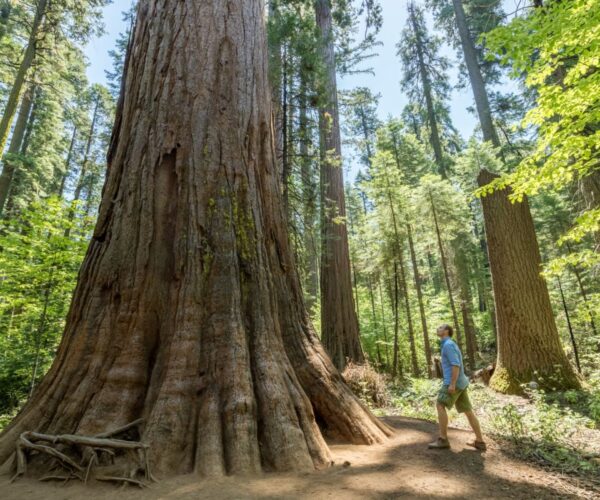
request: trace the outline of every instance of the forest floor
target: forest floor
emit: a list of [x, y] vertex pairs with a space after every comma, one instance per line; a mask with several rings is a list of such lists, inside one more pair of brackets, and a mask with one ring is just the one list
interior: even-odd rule
[[481, 453], [468, 448], [465, 443], [472, 437], [469, 432], [454, 428], [449, 433], [453, 448], [447, 451], [427, 450], [427, 444], [436, 436], [436, 427], [433, 423], [411, 418], [392, 416], [383, 419], [397, 430], [396, 435], [383, 445], [369, 447], [365, 446], [331, 445], [336, 465], [325, 470], [304, 474], [266, 474], [259, 477], [202, 480], [190, 475], [163, 480], [142, 491], [131, 487], [120, 490], [111, 485], [93, 484], [88, 487], [74, 482], [63, 486], [57, 484], [41, 483], [31, 478], [22, 479], [11, 485], [6, 477], [0, 477], [0, 496], [5, 500], [74, 500], [91, 498], [95, 500], [172, 499], [209, 499], [213, 500], [236, 499], [345, 499], [444, 498], [467, 499], [505, 498], [522, 499], [599, 498], [600, 490], [589, 483], [580, 482], [575, 478], [552, 473], [506, 454], [498, 444], [490, 440], [488, 452]]

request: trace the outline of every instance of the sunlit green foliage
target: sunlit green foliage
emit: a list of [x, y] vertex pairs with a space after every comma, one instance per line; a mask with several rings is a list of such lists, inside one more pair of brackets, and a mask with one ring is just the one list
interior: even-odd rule
[[[499, 55], [502, 63], [511, 66], [515, 77], [525, 76], [526, 85], [535, 91], [536, 104], [526, 115], [524, 125], [534, 128], [537, 133], [535, 149], [527, 155], [516, 170], [500, 180], [495, 186], [511, 185], [516, 200], [526, 195], [535, 195], [544, 190], [567, 190], [574, 182], [583, 181], [586, 177], [597, 176], [600, 169], [600, 60], [600, 0], [575, 0], [567, 2], [552, 0], [544, 2], [543, 7], [529, 10], [527, 15], [515, 18], [509, 25], [498, 28], [486, 36], [489, 49]], [[587, 236], [598, 233], [600, 216], [597, 205], [576, 219], [576, 227], [567, 233], [563, 239], [579, 243]], [[598, 253], [583, 250], [577, 259], [588, 267], [599, 262]]]
[[[17, 217], [5, 222], [0, 229], [0, 413], [13, 408], [27, 396], [28, 392], [45, 372], [53, 358], [63, 329], [68, 306], [76, 282], [77, 272], [90, 236], [91, 219], [71, 218], [69, 206], [62, 199], [51, 198], [33, 203]], [[65, 229], [71, 228], [70, 236], [65, 236]]]

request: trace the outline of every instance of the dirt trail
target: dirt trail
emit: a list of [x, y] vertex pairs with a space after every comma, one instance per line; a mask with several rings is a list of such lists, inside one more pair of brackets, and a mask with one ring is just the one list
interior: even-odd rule
[[[471, 436], [467, 432], [454, 429], [449, 433], [453, 448], [449, 451], [428, 450], [426, 446], [435, 434], [435, 426], [427, 422], [399, 417], [391, 417], [384, 419], [399, 431], [386, 445], [377, 447], [332, 445], [337, 466], [310, 474], [267, 474], [260, 477], [215, 479], [202, 480], [190, 475], [162, 481], [144, 490], [129, 488], [121, 490], [111, 485], [96, 484], [86, 487], [75, 482], [64, 486], [39, 482], [34, 479], [22, 479], [11, 485], [6, 477], [0, 478], [0, 498], [7, 500], [65, 500], [92, 499], [96, 500], [173, 499], [209, 499], [213, 500], [238, 499], [345, 499], [444, 498], [467, 499], [506, 498], [520, 499], [597, 498], [596, 494], [580, 488], [542, 470], [507, 457], [492, 443], [489, 450], [482, 454], [467, 448], [465, 444]], [[343, 467], [344, 462], [350, 462], [350, 466]]]

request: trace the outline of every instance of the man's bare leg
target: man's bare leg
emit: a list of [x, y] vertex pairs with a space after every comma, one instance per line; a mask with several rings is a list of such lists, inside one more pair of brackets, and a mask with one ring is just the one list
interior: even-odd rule
[[436, 405], [438, 415], [439, 435], [442, 438], [446, 440], [448, 439], [447, 435], [448, 429], [448, 417], [446, 409], [442, 404], [438, 403]]
[[449, 449], [450, 447], [447, 436], [448, 424], [448, 416], [445, 407], [439, 403], [436, 403], [437, 413], [438, 413], [439, 433], [439, 437], [433, 442], [428, 445], [429, 449]]
[[465, 412], [465, 413], [470, 425], [474, 432], [476, 437], [476, 441], [482, 443], [484, 442], [484, 440], [481, 429], [478, 419], [472, 410]]

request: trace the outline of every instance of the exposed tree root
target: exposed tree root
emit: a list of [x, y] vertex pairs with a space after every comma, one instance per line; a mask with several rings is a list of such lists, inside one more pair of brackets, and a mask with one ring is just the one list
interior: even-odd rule
[[[66, 471], [67, 475], [53, 474], [42, 477], [39, 481], [62, 481], [67, 482], [72, 479], [77, 479], [85, 483], [91, 478], [101, 481], [119, 482], [123, 485], [131, 484], [144, 487], [143, 481], [155, 480], [150, 471], [148, 456], [149, 446], [140, 442], [114, 438], [125, 433], [143, 423], [141, 419], [124, 426], [95, 436], [71, 435], [50, 435], [29, 431], [21, 434], [16, 445], [16, 472], [10, 482], [26, 474], [29, 460], [35, 456], [48, 456], [53, 463], [48, 464], [50, 471], [58, 468]], [[123, 467], [114, 464], [117, 459], [125, 463]]]

